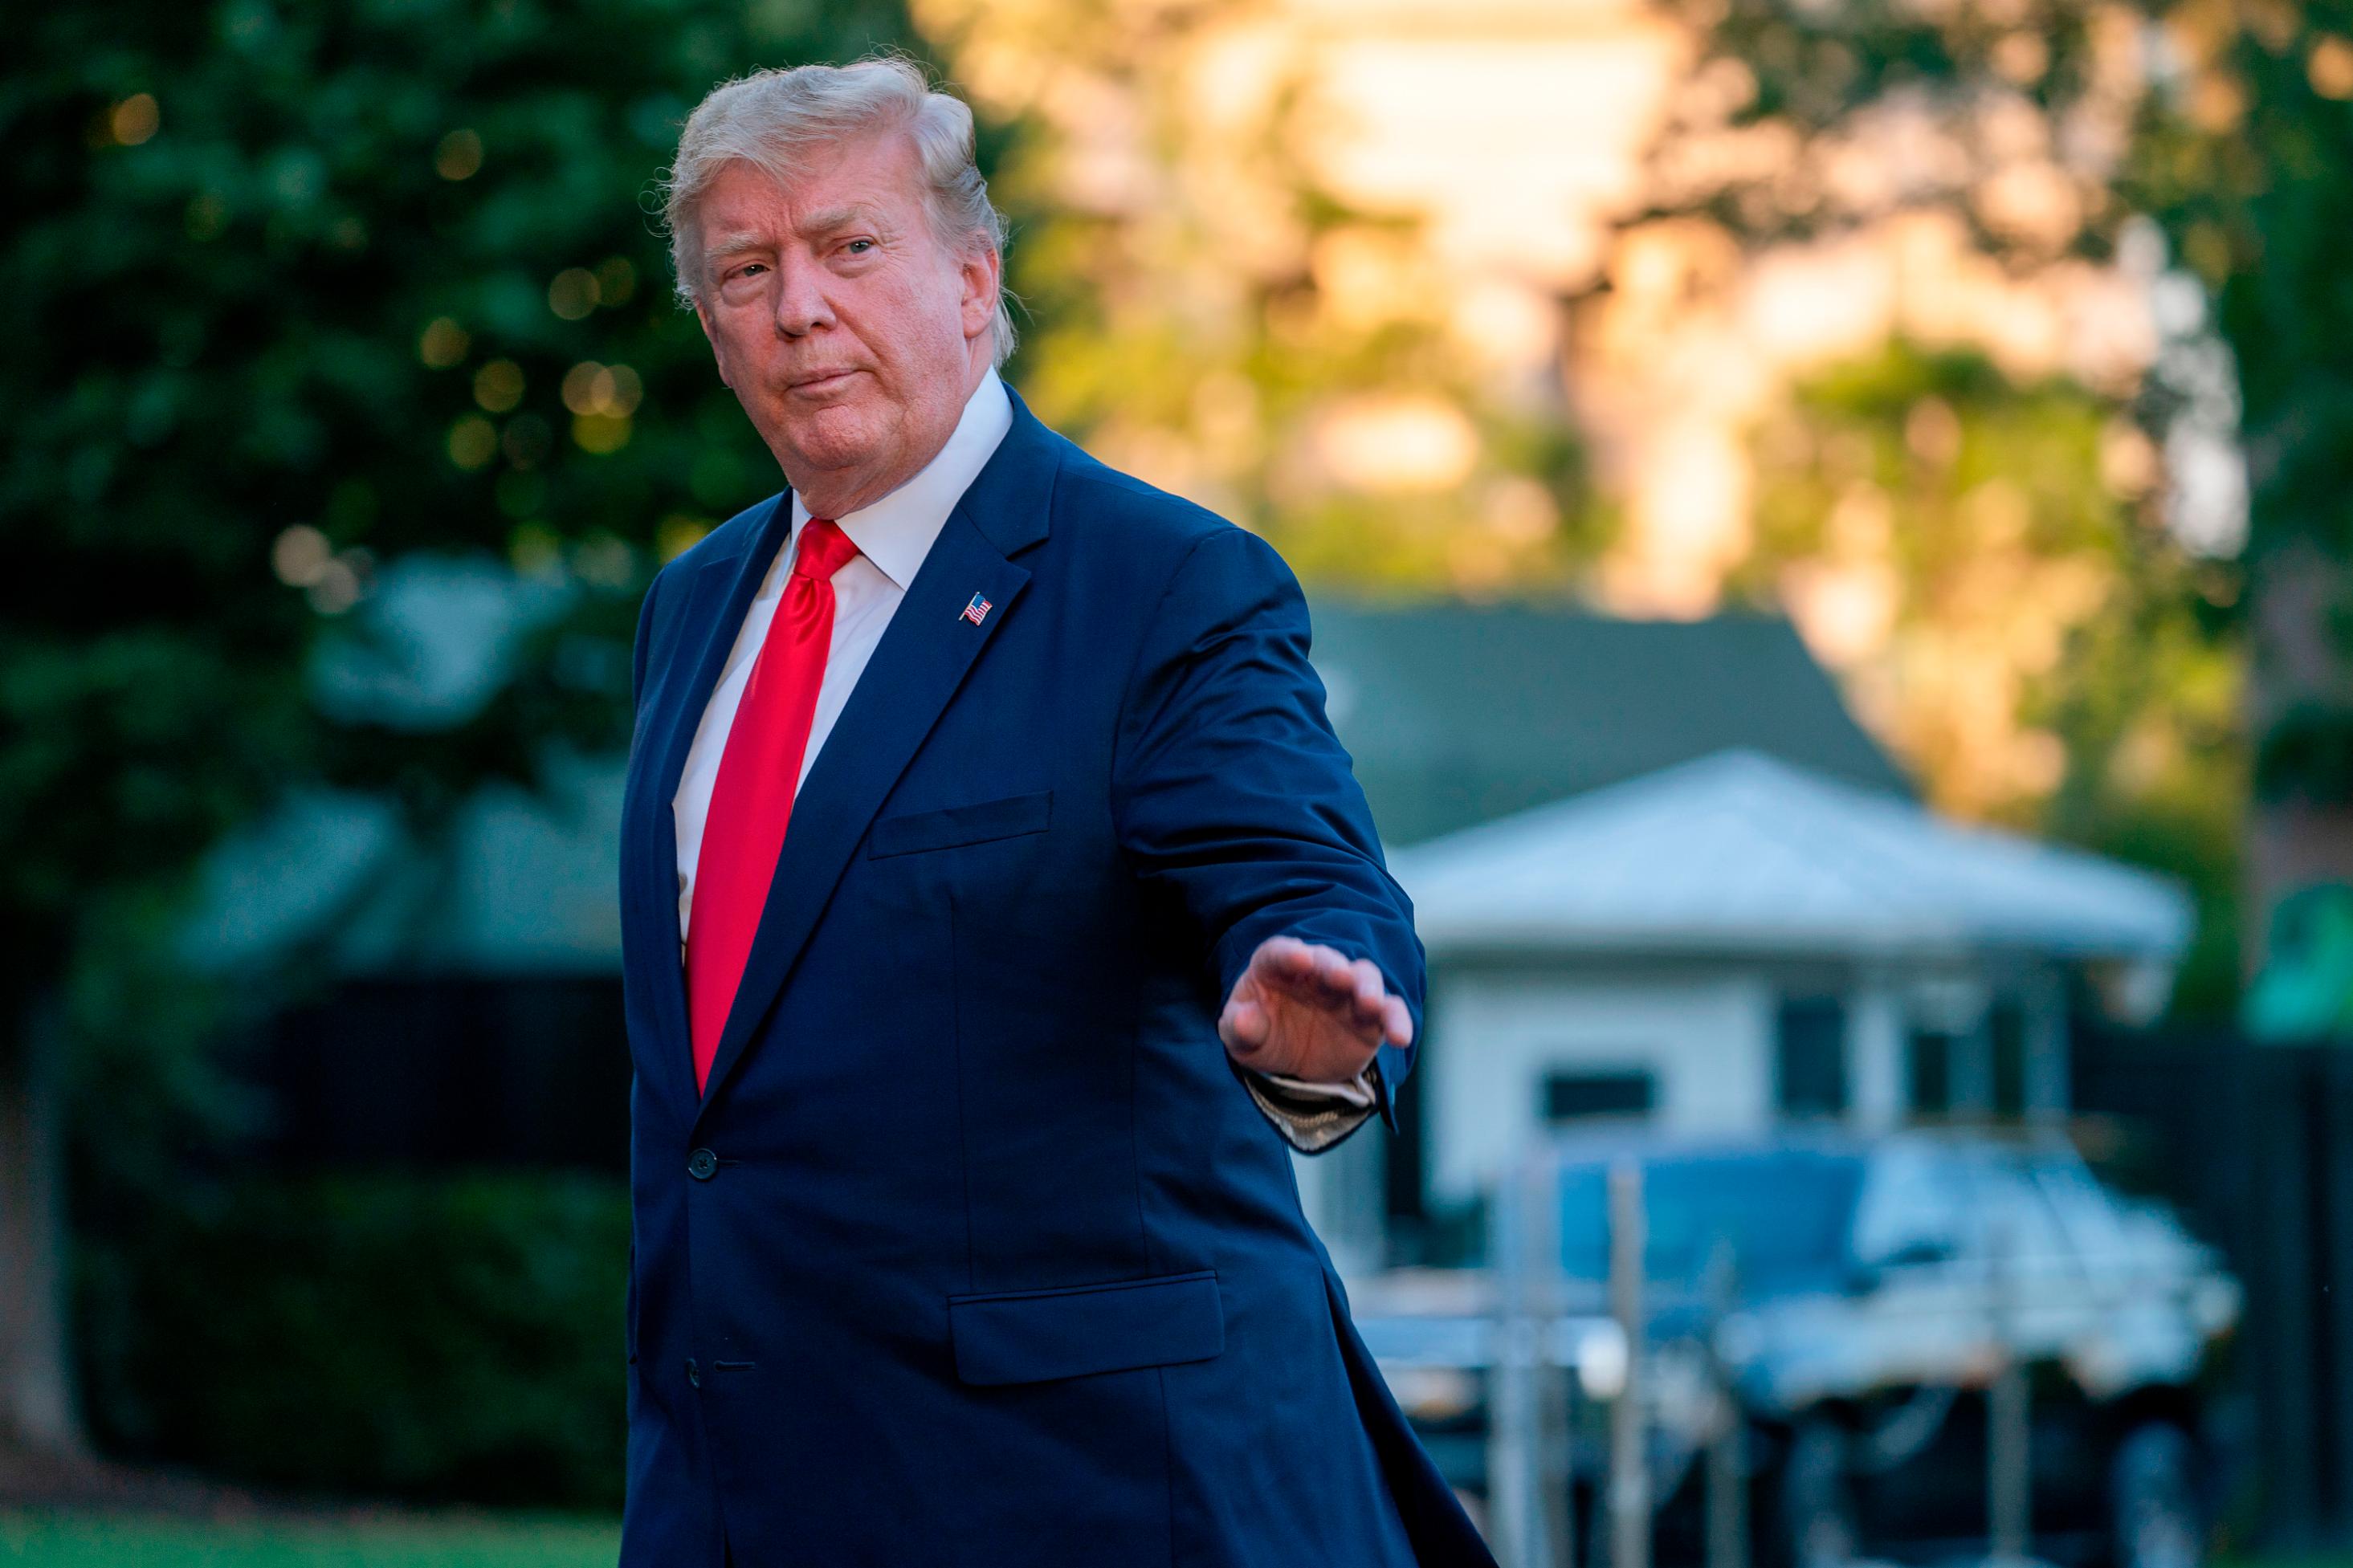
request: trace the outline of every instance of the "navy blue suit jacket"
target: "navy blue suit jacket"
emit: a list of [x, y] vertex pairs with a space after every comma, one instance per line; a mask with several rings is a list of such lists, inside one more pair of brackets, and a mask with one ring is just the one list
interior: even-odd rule
[[[1097, 463], [1014, 400], [1014, 425], [940, 532], [802, 785], [748, 964], [702, 1094], [696, 1091], [679, 948], [671, 795], [720, 667], [790, 521], [782, 493], [734, 517], [662, 570], [646, 597], [635, 645], [636, 718], [621, 832], [626, 1012], [633, 1058], [625, 1568], [718, 1568], [724, 1541], [740, 1568], [1392, 1564], [1489, 1562], [1356, 1336], [1331, 1260], [1303, 1218], [1286, 1145], [1244, 1089], [1214, 1027], [1223, 998], [1261, 940], [1286, 931], [1374, 960], [1421, 1024], [1424, 957], [1308, 661], [1308, 616], [1291, 571], [1252, 533]], [[1410, 1051], [1380, 1052], [1385, 1090], [1406, 1079]], [[977, 626], [961, 615], [976, 593], [992, 605]]]

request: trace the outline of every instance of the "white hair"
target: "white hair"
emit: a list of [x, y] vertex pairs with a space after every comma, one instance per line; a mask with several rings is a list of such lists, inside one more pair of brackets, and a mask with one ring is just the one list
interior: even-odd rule
[[1014, 349], [1015, 331], [1001, 279], [1007, 225], [989, 198], [975, 160], [975, 124], [969, 106], [946, 92], [932, 89], [919, 67], [902, 57], [881, 56], [842, 66], [818, 64], [763, 69], [723, 83], [708, 93], [685, 121], [673, 163], [659, 184], [680, 304], [695, 305], [703, 281], [698, 204], [723, 165], [741, 159], [783, 182], [800, 172], [803, 150], [877, 131], [902, 130], [912, 136], [925, 180], [926, 205], [936, 239], [954, 249], [982, 243], [999, 257], [1000, 289], [994, 319], [994, 362], [1001, 366]]

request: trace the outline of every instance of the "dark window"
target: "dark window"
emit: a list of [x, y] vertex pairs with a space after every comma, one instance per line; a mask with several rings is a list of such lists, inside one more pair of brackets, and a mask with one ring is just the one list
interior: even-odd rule
[[1908, 1086], [1910, 1110], [1916, 1115], [1946, 1115], [1952, 1110], [1952, 1072], [1956, 1041], [1950, 1033], [1930, 1030], [1913, 1030], [1908, 1042]]
[[1545, 1111], [1547, 1121], [1556, 1123], [1598, 1117], [1647, 1114], [1653, 1108], [1654, 1086], [1652, 1076], [1643, 1071], [1603, 1074], [1556, 1072], [1548, 1075], [1545, 1086]]
[[1837, 997], [1791, 997], [1781, 1002], [1777, 1021], [1777, 1102], [1783, 1114], [1793, 1117], [1840, 1117], [1848, 1110], [1845, 1007]]
[[2021, 1116], [2026, 1109], [2026, 1024], [2023, 1007], [2015, 1000], [1996, 1001], [1989, 1012], [1989, 1028], [1990, 1038], [1993, 1108], [1997, 1114]]

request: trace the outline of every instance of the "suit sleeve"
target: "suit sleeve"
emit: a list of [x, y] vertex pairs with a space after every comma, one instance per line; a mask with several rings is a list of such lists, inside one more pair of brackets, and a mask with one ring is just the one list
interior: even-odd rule
[[[1220, 1004], [1263, 941], [1285, 933], [1373, 962], [1412, 1016], [1415, 1042], [1422, 1039], [1426, 969], [1408, 897], [1388, 874], [1365, 798], [1324, 711], [1324, 689], [1309, 661], [1310, 625], [1297, 579], [1271, 545], [1248, 531], [1227, 524], [1200, 537], [1178, 565], [1152, 616], [1123, 707], [1111, 797], [1120, 842], [1141, 879], [1172, 889], [1199, 928]], [[1396, 1131], [1393, 1094], [1409, 1074], [1414, 1047], [1381, 1046], [1371, 1079], [1378, 1114]]]

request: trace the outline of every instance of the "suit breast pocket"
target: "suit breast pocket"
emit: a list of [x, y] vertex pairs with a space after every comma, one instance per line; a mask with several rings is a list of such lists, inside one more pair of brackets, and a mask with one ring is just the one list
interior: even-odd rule
[[1052, 792], [1048, 790], [879, 818], [871, 825], [866, 855], [876, 858], [951, 847], [1046, 831], [1050, 824]]

